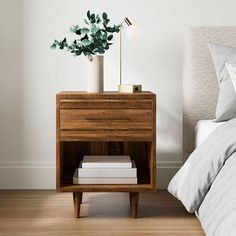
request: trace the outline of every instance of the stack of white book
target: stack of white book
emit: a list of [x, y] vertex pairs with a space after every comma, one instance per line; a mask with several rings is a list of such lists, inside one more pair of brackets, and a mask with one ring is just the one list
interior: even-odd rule
[[80, 162], [80, 166], [75, 171], [73, 179], [73, 184], [137, 184], [137, 169], [134, 161], [131, 161], [130, 156], [112, 156], [84, 156], [83, 160]]

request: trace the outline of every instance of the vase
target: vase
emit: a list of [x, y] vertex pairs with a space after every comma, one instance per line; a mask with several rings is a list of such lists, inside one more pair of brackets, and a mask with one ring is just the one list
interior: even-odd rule
[[87, 92], [94, 93], [104, 92], [103, 91], [103, 80], [104, 68], [103, 70], [104, 64], [104, 56], [102, 55], [92, 55], [88, 56], [88, 63], [87, 61], [88, 67], [87, 88]]

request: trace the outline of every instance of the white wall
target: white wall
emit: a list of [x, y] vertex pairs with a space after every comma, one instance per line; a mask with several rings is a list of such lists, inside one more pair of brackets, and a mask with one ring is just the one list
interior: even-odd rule
[[[235, 12], [236, 2], [232, 0], [149, 0], [144, 1], [132, 0], [92, 0], [0, 0], [0, 143], [0, 188], [55, 188], [55, 94], [62, 90], [86, 90], [85, 75], [86, 77], [85, 59], [81, 57], [75, 58], [65, 52], [49, 50], [49, 46], [54, 39], [70, 35], [69, 26], [82, 23], [87, 10], [98, 12], [107, 11], [114, 23], [118, 23], [127, 16], [139, 27], [142, 33], [141, 37], [136, 41], [124, 38], [123, 73], [123, 82], [142, 84], [144, 90], [150, 90], [157, 93], [158, 127], [158, 185], [165, 188], [171, 176], [178, 170], [182, 162], [181, 152], [182, 140], [182, 86], [181, 82], [183, 53], [183, 34], [186, 27], [196, 25], [234, 25], [236, 18]], [[112, 48], [106, 55], [105, 70], [105, 90], [116, 90], [119, 79], [119, 55], [118, 40], [116, 39]]]

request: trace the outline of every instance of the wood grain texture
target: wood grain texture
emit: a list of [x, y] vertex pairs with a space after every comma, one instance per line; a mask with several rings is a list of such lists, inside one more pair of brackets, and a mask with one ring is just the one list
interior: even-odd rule
[[62, 158], [63, 160], [61, 153], [62, 147], [63, 149], [63, 144], [61, 144], [60, 129], [60, 97], [58, 96], [56, 96], [56, 189], [58, 189], [60, 188], [60, 184], [62, 176], [62, 169], [63, 171], [62, 164]]
[[131, 214], [132, 218], [137, 218], [138, 214], [138, 207], [139, 193], [137, 192], [130, 192], [129, 195], [130, 193], [130, 198], [131, 210]]
[[115, 185], [107, 184], [85, 184], [81, 185], [65, 184], [66, 185], [61, 185], [60, 189], [57, 191], [68, 192], [75, 192], [79, 190], [79, 191], [86, 192], [153, 192], [155, 188], [155, 186], [148, 184], [137, 184], [139, 185], [131, 184], [113, 184]]
[[0, 190], [0, 235], [19, 235], [30, 236], [35, 235], [39, 236], [43, 235], [52, 236], [69, 236], [73, 235], [92, 236], [117, 235], [124, 236], [205, 236], [197, 219], [194, 214], [188, 214], [180, 202], [172, 197], [165, 191], [159, 190], [155, 193], [140, 193], [139, 218], [135, 219], [130, 218], [129, 199], [128, 193], [85, 193], [83, 197], [83, 202], [81, 206], [80, 220], [74, 219], [73, 212], [73, 201], [70, 193], [57, 193], [54, 191], [35, 191]]
[[156, 148], [156, 132], [157, 134], [156, 127], [157, 120], [156, 115], [156, 95], [154, 94], [152, 98], [152, 108], [153, 112], [152, 121], [152, 128], [153, 126], [152, 133], [152, 141], [150, 145], [151, 145], [151, 154], [148, 155], [150, 159], [149, 162], [151, 164], [150, 169], [151, 169], [150, 176], [152, 176], [151, 183], [152, 185], [157, 186], [157, 182], [156, 177], [157, 176], [156, 169], [157, 171], [156, 164], [157, 155]]
[[[57, 95], [57, 191], [74, 192], [75, 216], [78, 217], [80, 208], [78, 192], [119, 192], [123, 191], [131, 193], [131, 206], [133, 218], [137, 216], [138, 198], [138, 192], [156, 191], [156, 95], [150, 92], [144, 92], [132, 94], [119, 93], [115, 92], [97, 93], [71, 92], [62, 92]], [[93, 184], [87, 185], [73, 185], [73, 175], [84, 155], [130, 155], [132, 160], [136, 162], [138, 177], [138, 184], [132, 185], [126, 184], [110, 185], [112, 184], [102, 185]]]
[[60, 130], [76, 130], [78, 131], [83, 130], [143, 130], [152, 130], [152, 110], [142, 109], [144, 110], [138, 109], [110, 109], [60, 109]]
[[61, 130], [60, 133], [60, 141], [151, 141], [153, 140], [152, 131], [148, 130], [98, 130], [94, 130], [90, 131], [86, 130], [80, 130], [78, 133], [78, 130]]
[[73, 196], [74, 212], [74, 216], [75, 218], [79, 218], [80, 216], [80, 207], [82, 203], [82, 192], [73, 192]]
[[[135, 187], [137, 191], [155, 191], [156, 187], [156, 138], [156, 116], [155, 112], [156, 106], [156, 95], [150, 92], [144, 92], [136, 94], [124, 94], [113, 92], [99, 93], [67, 92], [62, 92], [57, 95], [57, 191], [70, 191], [74, 192], [79, 191], [128, 191], [135, 192]], [[139, 180], [137, 185], [73, 185], [72, 180], [73, 172], [78, 166], [84, 155], [93, 155], [99, 153], [101, 155], [129, 155], [135, 160], [138, 170], [138, 178]], [[107, 142], [102, 145], [95, 145], [102, 141]], [[113, 140], [113, 146], [110, 145]]]
[[107, 99], [111, 100], [114, 99], [114, 95], [116, 99], [125, 100], [131, 99], [132, 100], [137, 100], [141, 99], [144, 100], [148, 99], [148, 101], [153, 94], [153, 93], [149, 91], [143, 91], [140, 93], [121, 93], [114, 91], [106, 91], [102, 93], [89, 93], [81, 91], [63, 91], [56, 94], [62, 99], [83, 99], [86, 94], [87, 99], [95, 100], [100, 99]]
[[[93, 108], [98, 109], [108, 109], [106, 108], [113, 109], [150, 109], [152, 105], [151, 101], [147, 99], [146, 100], [136, 99], [131, 99], [127, 100], [116, 98], [118, 99], [111, 99], [107, 98], [107, 99], [102, 98], [96, 99], [98, 100], [92, 99], [82, 100], [80, 95], [79, 97], [81, 98], [73, 99], [61, 99], [61, 105], [60, 103], [62, 109], [89, 109]], [[89, 98], [89, 96], [86, 97]]]

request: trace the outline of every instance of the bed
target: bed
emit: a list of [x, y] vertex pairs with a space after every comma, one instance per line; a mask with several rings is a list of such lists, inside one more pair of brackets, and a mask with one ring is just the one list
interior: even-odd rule
[[213, 120], [199, 120], [196, 125], [195, 128], [194, 144], [194, 148], [196, 148], [205, 141], [208, 137], [210, 135], [220, 126], [224, 124], [226, 122], [216, 122]]
[[[195, 213], [199, 220], [207, 236], [225, 236], [236, 235], [236, 122], [235, 107], [228, 118], [219, 118], [217, 111], [220, 101], [220, 95], [222, 92], [221, 82], [226, 80], [221, 81], [216, 79], [223, 74], [228, 73], [226, 66], [222, 67], [217, 71], [218, 64], [212, 59], [215, 48], [220, 47], [231, 50], [236, 56], [236, 27], [193, 27], [186, 30], [185, 45], [185, 55], [183, 85], [183, 103], [184, 107], [183, 116], [183, 155], [185, 162], [183, 166], [173, 178], [168, 187], [169, 192], [179, 199], [190, 213]], [[231, 81], [232, 93], [236, 93], [233, 88]], [[232, 62], [236, 64], [236, 57]], [[232, 104], [236, 106], [236, 99]], [[215, 55], [219, 56], [220, 52]]]

